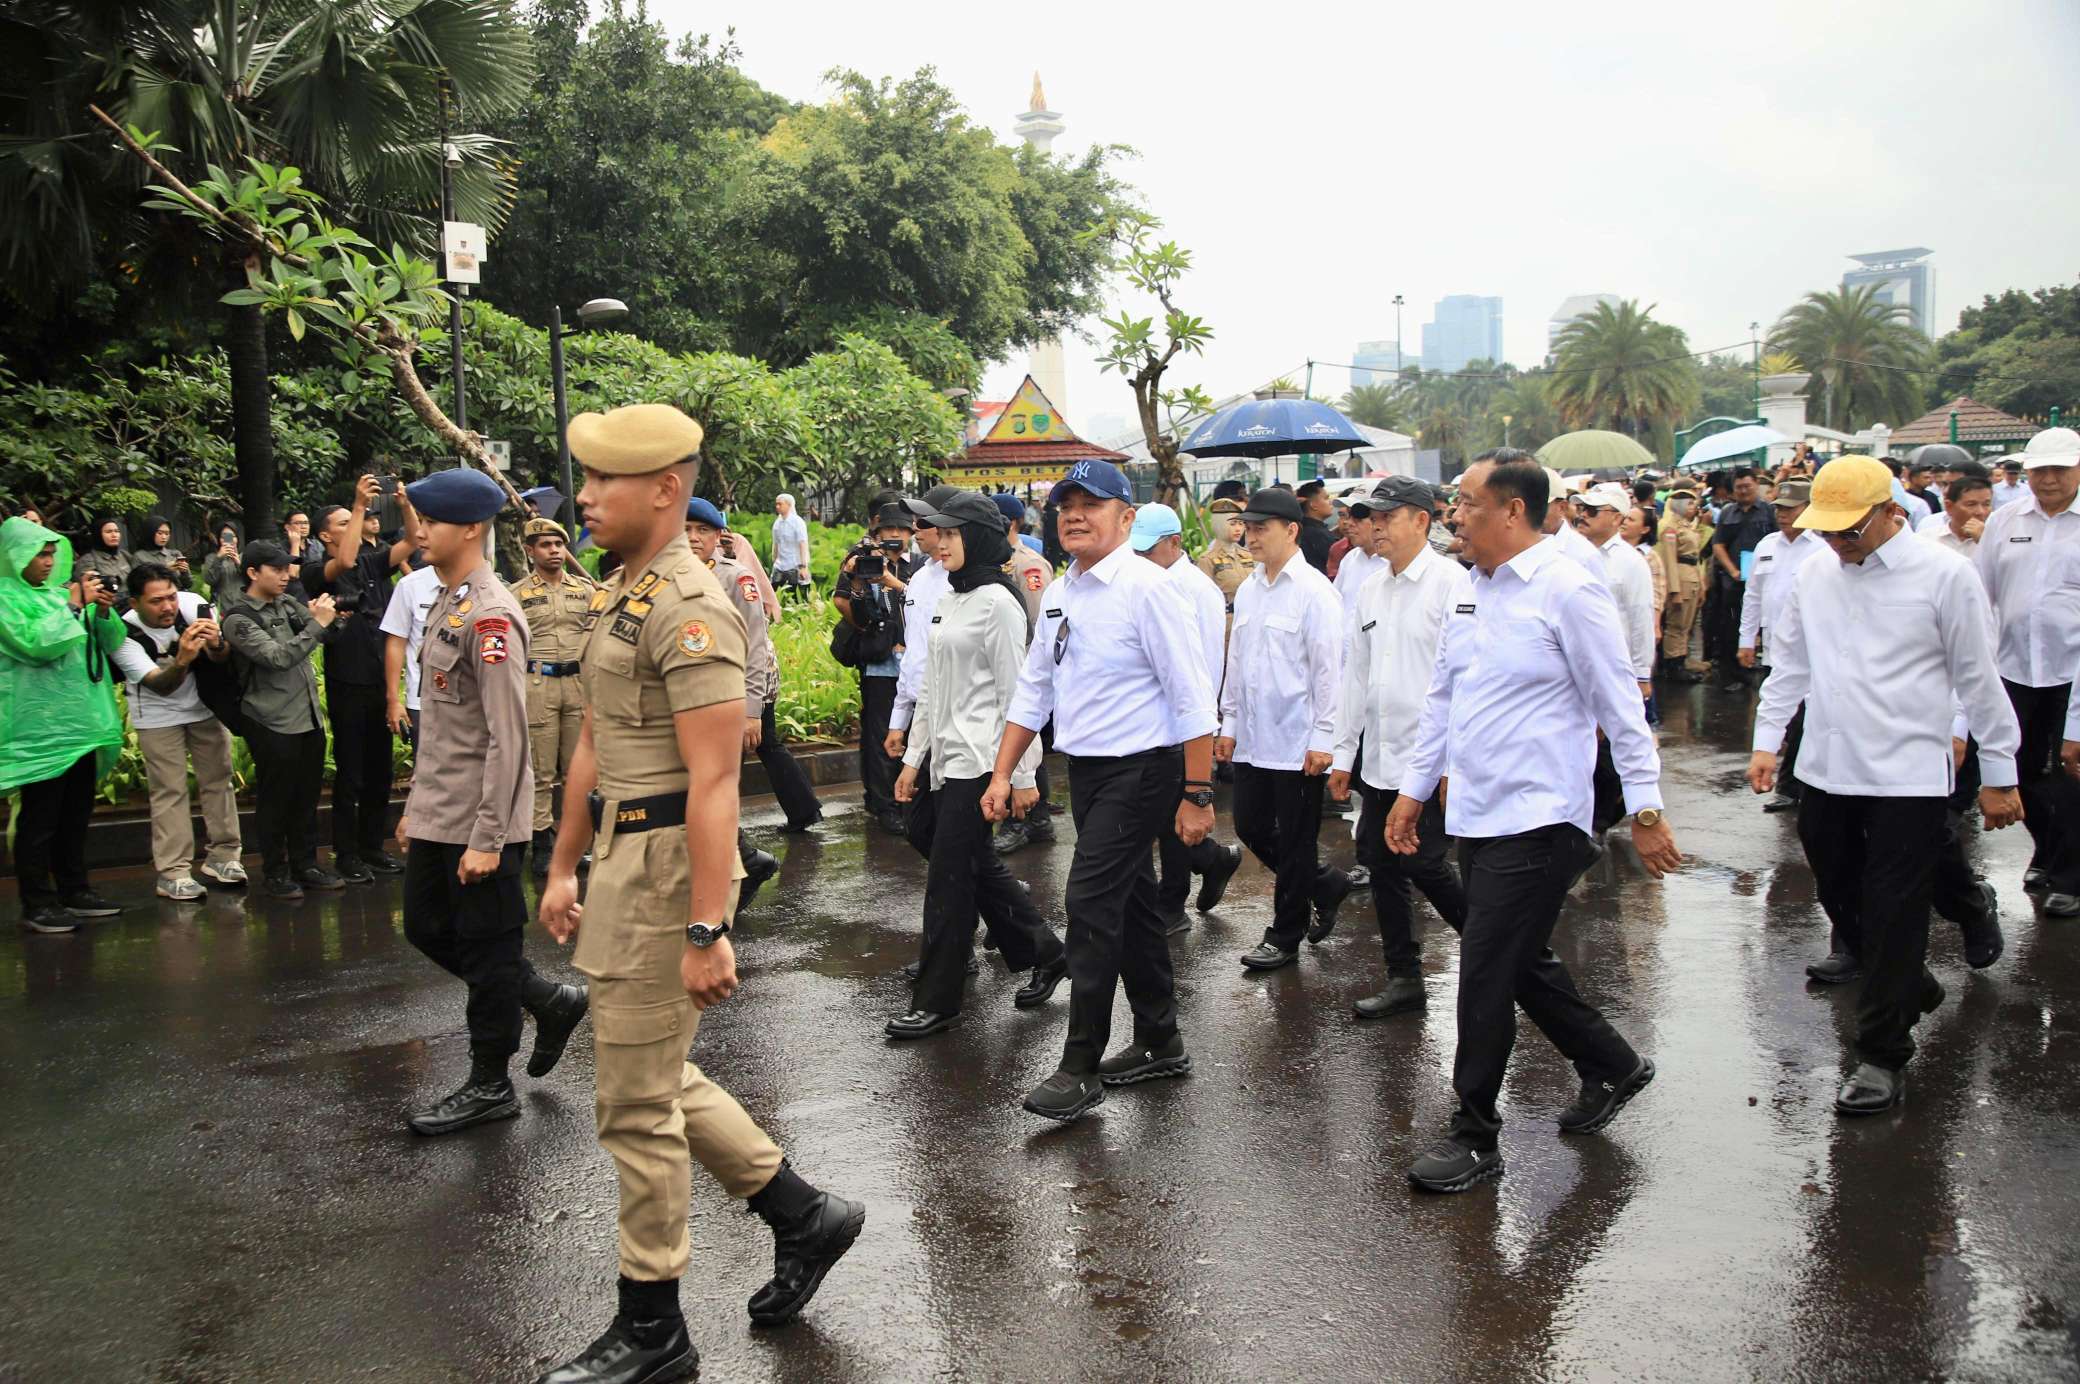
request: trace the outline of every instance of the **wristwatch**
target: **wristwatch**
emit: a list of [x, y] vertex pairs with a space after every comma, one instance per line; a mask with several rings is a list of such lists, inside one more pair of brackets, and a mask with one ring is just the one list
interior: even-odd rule
[[1660, 824], [1663, 814], [1660, 809], [1650, 808], [1639, 810], [1635, 815], [1635, 821], [1639, 825], [1651, 828]]
[[725, 921], [714, 925], [699, 923], [690, 923], [686, 928], [687, 941], [693, 946], [704, 949], [712, 946], [715, 941], [731, 932], [731, 924]]
[[1211, 788], [1186, 789], [1181, 796], [1181, 801], [1203, 808], [1211, 808], [1215, 801], [1215, 795]]

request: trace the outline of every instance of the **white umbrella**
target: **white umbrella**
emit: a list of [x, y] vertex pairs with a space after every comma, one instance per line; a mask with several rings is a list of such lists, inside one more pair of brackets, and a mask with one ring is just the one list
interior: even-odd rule
[[1737, 427], [1712, 435], [1694, 444], [1684, 455], [1678, 464], [1686, 469], [1740, 455], [1771, 445], [1789, 444], [1793, 439], [1765, 426], [1752, 424]]

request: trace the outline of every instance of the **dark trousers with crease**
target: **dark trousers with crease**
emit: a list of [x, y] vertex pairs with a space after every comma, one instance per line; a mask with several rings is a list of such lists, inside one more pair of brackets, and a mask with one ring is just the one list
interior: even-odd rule
[[60, 905], [64, 897], [85, 892], [88, 887], [85, 846], [97, 780], [95, 751], [86, 752], [62, 773], [48, 779], [22, 785], [16, 819], [15, 858], [21, 901], [25, 913]]
[[861, 722], [859, 760], [864, 803], [869, 815], [880, 816], [898, 810], [892, 790], [901, 768], [900, 760], [887, 754], [884, 745], [891, 718], [897, 683], [894, 677], [862, 676], [860, 680], [861, 702]]
[[538, 1003], [553, 991], [553, 986], [538, 976], [522, 952], [528, 907], [521, 880], [527, 840], [504, 847], [496, 873], [473, 884], [462, 884], [456, 872], [466, 846], [413, 839], [406, 856], [402, 898], [405, 935], [420, 951], [468, 986], [466, 1015], [473, 1066], [481, 1076], [500, 1075], [521, 1041], [523, 1003]]
[[276, 732], [249, 722], [246, 742], [255, 764], [256, 826], [257, 843], [266, 876], [278, 876], [317, 866], [317, 807], [327, 740], [321, 728], [295, 733]]
[[2048, 871], [2050, 891], [2080, 895], [2080, 782], [2064, 772], [2059, 757], [2072, 684], [2038, 688], [2003, 680], [2020, 727], [2021, 739], [2017, 757], [2019, 787], [2024, 807], [2024, 824], [2034, 844], [2031, 866]]
[[757, 757], [767, 772], [768, 781], [790, 825], [805, 825], [821, 818], [821, 807], [813, 786], [782, 740], [775, 722], [774, 703], [768, 702], [763, 707], [761, 717], [761, 734]]
[[332, 730], [335, 773], [332, 804], [332, 836], [335, 855], [341, 862], [379, 853], [390, 833], [389, 808], [393, 779], [392, 734], [386, 721], [386, 699], [382, 687], [341, 682], [328, 685], [326, 692], [328, 713]]
[[1435, 794], [1424, 806], [1418, 821], [1419, 848], [1413, 856], [1398, 855], [1386, 847], [1383, 834], [1385, 821], [1399, 795], [1397, 790], [1376, 788], [1360, 779], [1354, 779], [1362, 804], [1356, 843], [1357, 861], [1369, 869], [1371, 890], [1389, 977], [1420, 977], [1421, 948], [1414, 931], [1413, 891], [1420, 890], [1454, 932], [1463, 931], [1467, 899], [1457, 872], [1450, 862], [1442, 808]]
[[1461, 939], [1454, 1084], [1460, 1103], [1451, 1131], [1474, 1148], [1494, 1149], [1500, 1127], [1497, 1103], [1516, 1036], [1516, 1011], [1519, 1007], [1573, 1065], [1583, 1081], [1619, 1081], [1637, 1068], [1638, 1054], [1598, 1010], [1581, 996], [1571, 976], [1548, 944], [1569, 887], [1594, 856], [1588, 836], [1572, 823], [1559, 823], [1504, 837], [1462, 839], [1459, 852], [1467, 908]]
[[1232, 804], [1236, 836], [1275, 875], [1273, 920], [1262, 940], [1289, 952], [1298, 948], [1310, 925], [1313, 901], [1336, 888], [1343, 874], [1319, 862], [1319, 838], [1325, 775], [1307, 775], [1298, 770], [1274, 770], [1237, 762]]
[[1134, 1017], [1134, 1042], [1151, 1048], [1166, 1045], [1177, 1032], [1174, 981], [1164, 916], [1158, 903], [1153, 844], [1162, 833], [1172, 831], [1183, 786], [1183, 754], [1176, 746], [1120, 757], [1069, 757], [1068, 764], [1071, 816], [1078, 833], [1065, 891], [1071, 1008], [1061, 1069], [1084, 1076], [1094, 1073], [1109, 1041], [1115, 992], [1123, 986]]
[[1942, 797], [1874, 797], [1834, 794], [1807, 784], [1800, 801], [1798, 828], [1820, 901], [1844, 950], [1858, 959], [1864, 973], [1858, 1004], [1857, 1052], [1861, 1060], [1896, 1071], [1904, 1067], [1915, 1051], [1912, 1033], [1926, 995], [1924, 972], [1934, 874], [1946, 832], [1946, 803]]
[[913, 989], [912, 1008], [935, 1013], [957, 1013], [961, 1007], [967, 964], [973, 952], [980, 900], [987, 897], [1007, 921], [991, 931], [1007, 969], [1015, 973], [1060, 961], [1064, 949], [992, 848], [992, 827], [979, 810], [988, 776], [944, 782], [924, 801], [931, 846], [927, 876], [920, 972]]
[[[929, 863], [932, 857], [939, 815], [935, 791], [926, 786], [932, 782], [931, 760], [928, 754], [919, 767], [915, 794], [907, 809], [905, 820], [905, 838], [915, 851]], [[1010, 912], [1004, 900], [992, 892], [984, 891], [978, 895], [978, 906], [984, 930], [992, 945], [999, 945], [999, 937], [1010, 927]]]

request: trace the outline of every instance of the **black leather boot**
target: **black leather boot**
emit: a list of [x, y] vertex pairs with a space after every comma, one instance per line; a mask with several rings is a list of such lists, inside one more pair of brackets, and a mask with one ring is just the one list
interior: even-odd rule
[[575, 1358], [541, 1376], [536, 1384], [655, 1384], [697, 1376], [700, 1357], [691, 1342], [678, 1303], [678, 1281], [641, 1282], [620, 1279], [620, 1309], [606, 1331]]
[[538, 879], [545, 878], [553, 855], [556, 833], [554, 827], [542, 829], [533, 833], [531, 844], [531, 868], [533, 876]]
[[465, 1084], [409, 1118], [410, 1127], [418, 1134], [431, 1136], [452, 1133], [479, 1124], [516, 1117], [518, 1113], [516, 1093], [507, 1075], [503, 1059], [473, 1059], [471, 1076]]
[[553, 1069], [562, 1056], [570, 1035], [589, 1012], [589, 991], [584, 985], [549, 985], [549, 994], [527, 1003], [526, 1007], [536, 1020], [535, 1041], [526, 1066], [529, 1077], [542, 1077]]
[[775, 1236], [775, 1268], [773, 1278], [748, 1300], [749, 1317], [756, 1326], [777, 1326], [792, 1320], [815, 1294], [827, 1273], [852, 1246], [864, 1225], [865, 1206], [816, 1190], [783, 1162], [769, 1184], [746, 1203], [772, 1228]]

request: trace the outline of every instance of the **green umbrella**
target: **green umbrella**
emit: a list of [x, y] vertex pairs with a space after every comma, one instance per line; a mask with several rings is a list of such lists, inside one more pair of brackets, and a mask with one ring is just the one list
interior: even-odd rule
[[1654, 454], [1629, 436], [1609, 430], [1584, 430], [1561, 435], [1549, 441], [1535, 453], [1541, 462], [1557, 471], [1598, 471], [1631, 472], [1643, 467], [1653, 467], [1659, 464]]

